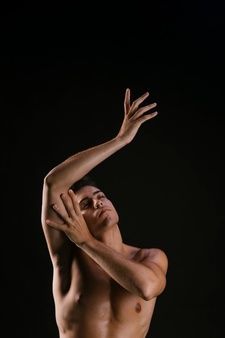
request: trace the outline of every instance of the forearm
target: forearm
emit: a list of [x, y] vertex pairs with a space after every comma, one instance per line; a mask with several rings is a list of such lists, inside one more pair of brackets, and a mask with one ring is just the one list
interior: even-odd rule
[[63, 207], [61, 198], [59, 194], [69, 189], [73, 183], [74, 183], [85, 175], [101, 162], [124, 146], [126, 144], [125, 141], [118, 137], [117, 137], [109, 141], [83, 151], [76, 154], [70, 157], [51, 170], [45, 179], [43, 189], [42, 218], [42, 224], [48, 244], [51, 255], [51, 257], [58, 257], [57, 255], [61, 248], [65, 243], [65, 239], [68, 240], [64, 233], [51, 228], [45, 224], [46, 218], [49, 218], [53, 220], [59, 221], [58, 217], [52, 209], [52, 204], [57, 204], [61, 208]]
[[112, 278], [119, 284], [128, 291], [143, 298], [143, 299], [148, 300], [151, 298], [150, 295], [151, 283], [153, 288], [154, 288], [156, 277], [153, 271], [140, 263], [132, 261], [124, 257], [121, 253], [117, 252], [103, 243], [94, 238], [89, 241], [84, 243], [80, 248], [91, 258]]
[[125, 142], [121, 138], [117, 137], [111, 140], [101, 144], [80, 152], [70, 157], [52, 169], [46, 177], [46, 183], [49, 185], [67, 189], [74, 183], [80, 179], [89, 172], [95, 167], [120, 149], [125, 146]]

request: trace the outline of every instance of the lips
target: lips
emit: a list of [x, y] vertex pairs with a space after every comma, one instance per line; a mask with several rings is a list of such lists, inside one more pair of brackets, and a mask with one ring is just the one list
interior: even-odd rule
[[103, 209], [102, 208], [98, 215], [98, 217], [101, 217], [102, 214], [107, 211], [110, 211], [110, 209], [106, 208]]

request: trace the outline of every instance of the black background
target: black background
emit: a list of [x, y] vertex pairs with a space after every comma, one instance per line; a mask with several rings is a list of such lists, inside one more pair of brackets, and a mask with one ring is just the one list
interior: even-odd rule
[[[91, 8], [78, 12], [74, 5], [54, 8], [20, 6], [3, 9], [1, 24], [2, 31], [1, 76], [1, 135], [2, 157], [1, 173], [3, 210], [2, 239], [2, 257], [4, 312], [10, 324], [6, 326], [13, 337], [57, 337], [53, 300], [51, 291], [52, 269], [40, 223], [41, 198], [43, 178], [51, 168], [74, 153], [110, 139], [118, 132], [123, 116], [123, 101], [125, 90], [129, 86], [133, 100], [147, 90], [151, 93], [148, 102], [158, 102], [158, 116], [142, 125], [134, 141], [93, 170], [93, 174], [106, 192], [112, 199], [119, 212], [121, 232], [126, 243], [142, 247], [160, 247], [167, 253], [169, 260], [167, 287], [158, 300], [148, 337], [199, 338], [224, 338], [224, 228], [225, 224], [224, 203], [224, 140], [225, 136], [224, 97], [224, 3], [196, 2], [194, 6], [180, 5], [161, 1], [148, 9], [143, 5], [132, 8], [132, 15], [110, 6], [102, 8], [103, 14], [99, 15], [98, 8]], [[84, 38], [80, 35], [86, 29], [88, 33]], [[81, 23], [76, 22], [80, 16]]]

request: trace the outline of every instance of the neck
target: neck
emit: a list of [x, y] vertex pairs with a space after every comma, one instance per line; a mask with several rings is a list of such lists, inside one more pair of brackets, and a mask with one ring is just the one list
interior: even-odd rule
[[[117, 224], [114, 224], [111, 229], [108, 229], [104, 234], [100, 234], [102, 235], [94, 238], [116, 251], [123, 254], [124, 249], [124, 245], [122, 241], [122, 237], [119, 228]], [[97, 267], [97, 271], [101, 270], [102, 272], [102, 268], [99, 267], [98, 264], [93, 261], [86, 253], [81, 250], [80, 249], [78, 254], [85, 268], [88, 269], [88, 274], [91, 271], [96, 271], [96, 267]], [[93, 269], [94, 266], [94, 270]]]
[[123, 247], [123, 243], [121, 233], [117, 224], [116, 224], [113, 226], [98, 237], [97, 239], [108, 246], [114, 249], [115, 251], [122, 252]]

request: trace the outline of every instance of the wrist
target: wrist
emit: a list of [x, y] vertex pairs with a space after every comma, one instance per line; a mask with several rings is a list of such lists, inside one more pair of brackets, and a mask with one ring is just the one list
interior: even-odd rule
[[131, 142], [126, 138], [126, 137], [119, 134], [113, 139], [118, 143], [119, 146], [120, 144], [121, 148], [125, 146]]
[[83, 240], [78, 244], [76, 245], [79, 246], [80, 249], [85, 250], [85, 248], [86, 248], [93, 245], [95, 241], [98, 241], [94, 238], [96, 237], [93, 237], [91, 234]]

